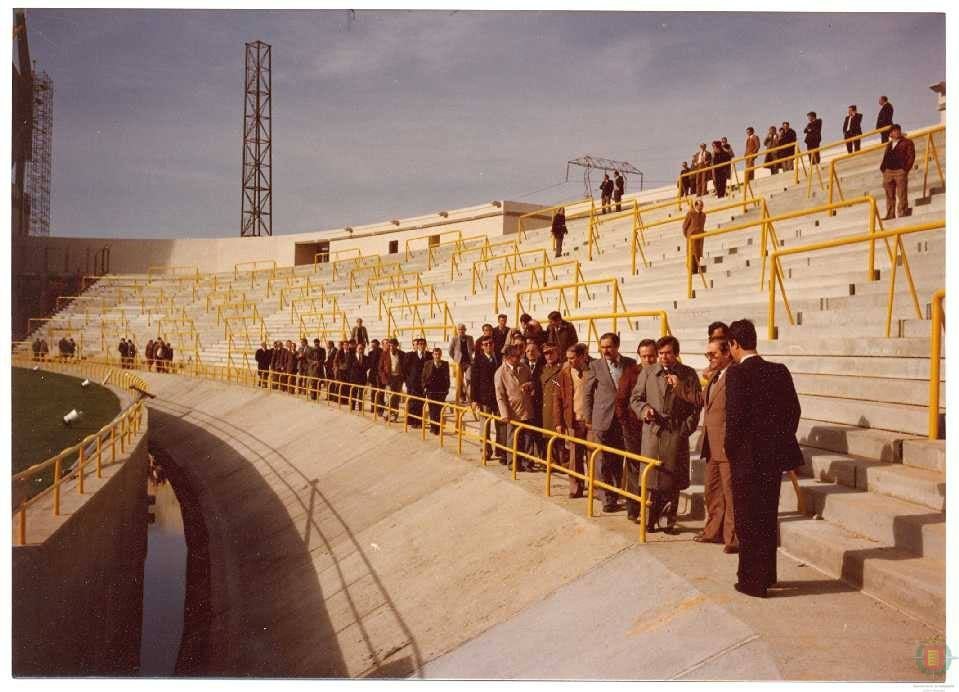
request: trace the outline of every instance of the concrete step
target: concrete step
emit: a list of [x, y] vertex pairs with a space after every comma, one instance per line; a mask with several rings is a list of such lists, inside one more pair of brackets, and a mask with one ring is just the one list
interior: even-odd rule
[[863, 428], [876, 428], [906, 435], [924, 435], [928, 429], [927, 407], [893, 403], [873, 402], [862, 400], [852, 400], [823, 396], [817, 396], [800, 394], [799, 398], [803, 411], [812, 412], [821, 419], [848, 425], [853, 425]]
[[[851, 377], [847, 374], [807, 374], [793, 372], [793, 379], [797, 392], [809, 395], [834, 397], [875, 402], [908, 404], [914, 406], [925, 406], [928, 401], [928, 381], [920, 379], [911, 380], [898, 378], [876, 377], [863, 376]], [[941, 395], [941, 405], [945, 407], [945, 392], [943, 387]]]
[[946, 446], [944, 440], [909, 439], [902, 442], [902, 461], [905, 465], [944, 474], [946, 470]]
[[780, 522], [780, 549], [792, 557], [804, 561], [831, 576], [840, 579], [870, 595], [898, 608], [941, 631], [945, 631], [945, 561], [938, 558], [916, 556], [905, 550], [875, 542], [847, 531], [829, 522], [810, 519], [789, 518]]
[[[874, 492], [857, 490], [843, 485], [804, 478], [799, 481], [805, 513], [820, 517], [851, 532], [877, 542], [905, 550], [913, 554], [945, 559], [945, 514], [916, 504]], [[798, 512], [796, 494], [786, 481], [781, 494], [780, 512]]]

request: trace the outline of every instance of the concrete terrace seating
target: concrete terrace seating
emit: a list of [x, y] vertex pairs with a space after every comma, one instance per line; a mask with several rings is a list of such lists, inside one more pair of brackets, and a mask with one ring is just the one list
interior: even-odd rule
[[[683, 212], [674, 207], [642, 214], [646, 224], [668, 217], [676, 221], [647, 230], [644, 250], [650, 265], [631, 275], [631, 218], [600, 222], [598, 244], [592, 261], [587, 260], [588, 219], [570, 220], [562, 258], [579, 260], [586, 280], [616, 278], [627, 310], [667, 310], [671, 331], [681, 341], [683, 362], [701, 370], [707, 323], [751, 317], [760, 335], [759, 353], [790, 366], [804, 410], [799, 432], [807, 463], [799, 472], [803, 512], [797, 511], [796, 494], [785, 485], [782, 496], [781, 549], [888, 602], [941, 629], [945, 619], [945, 474], [943, 441], [926, 441], [929, 364], [930, 295], [945, 284], [945, 228], [906, 236], [903, 242], [919, 296], [921, 317], [916, 315], [901, 266], [898, 270], [891, 338], [884, 337], [891, 266], [884, 244], [876, 244], [877, 280], [868, 280], [865, 244], [783, 257], [784, 283], [797, 324], [791, 325], [777, 295], [778, 340], [766, 340], [768, 292], [760, 289], [759, 227], [705, 239], [703, 262], [705, 284], [694, 276], [694, 298], [686, 295], [685, 244], [681, 231]], [[260, 337], [258, 324], [229, 344], [224, 325], [205, 302], [212, 290], [208, 276], [199, 286], [170, 277], [154, 277], [143, 296], [161, 295], [193, 324], [200, 348], [193, 353], [190, 336], [173, 338], [178, 360], [187, 354], [205, 364], [249, 364]], [[433, 268], [428, 268], [427, 251], [417, 250], [402, 268], [435, 287], [439, 299], [448, 303], [454, 319], [477, 335], [483, 322], [496, 322], [491, 286], [499, 267], [485, 273], [485, 289], [473, 295], [470, 258], [451, 276], [452, 246], [443, 245], [434, 254]], [[333, 281], [330, 265], [288, 267], [291, 279], [322, 284], [328, 297], [334, 295], [350, 326], [361, 316], [372, 337], [384, 337], [388, 328], [375, 301], [367, 302], [365, 277], [351, 292], [345, 270]], [[868, 231], [865, 205], [776, 222], [775, 229], [784, 249]], [[256, 305], [269, 341], [301, 337], [288, 304], [281, 310], [278, 289], [268, 295], [266, 273], [216, 274], [217, 290], [232, 289]], [[142, 356], [147, 340], [159, 334], [156, 315], [143, 312], [139, 299], [115, 303], [83, 328], [84, 357], [115, 357], [120, 334], [102, 338], [99, 322], [125, 317]], [[810, 196], [805, 179], [796, 186], [791, 175], [768, 176], [761, 173], [752, 185], [753, 197], [764, 197], [772, 215], [824, 205], [827, 193], [814, 182]], [[837, 169], [846, 199], [871, 194], [884, 212], [878, 151], [845, 162]], [[920, 201], [922, 173], [913, 172], [910, 183], [912, 217], [883, 222], [886, 229], [940, 220], [945, 217], [945, 195], [934, 173], [931, 197]], [[721, 203], [742, 198], [736, 189], [726, 201], [706, 196], [707, 231], [759, 218], [756, 209], [709, 212]], [[659, 336], [657, 321], [649, 317], [620, 321], [624, 352], [633, 353], [640, 338]], [[573, 316], [611, 311], [610, 289], [603, 287], [570, 311]], [[684, 495], [688, 517], [702, 516], [702, 466], [694, 462], [693, 485]], [[56, 314], [44, 328], [83, 322], [84, 307], [78, 303]], [[552, 258], [552, 240], [547, 228], [529, 231], [521, 249], [544, 248]], [[540, 319], [559, 305], [555, 292], [532, 302], [531, 312]], [[98, 281], [84, 295], [110, 298], [111, 280]], [[515, 293], [526, 285], [514, 285], [501, 309], [514, 321]], [[554, 285], [572, 280], [570, 267], [548, 280]], [[669, 199], [673, 189], [644, 193], [644, 199]], [[445, 347], [448, 337], [432, 331], [426, 338]], [[597, 320], [598, 333], [611, 329], [612, 320]], [[936, 137], [940, 153], [945, 151], [945, 132]], [[404, 259], [401, 254], [382, 257], [384, 262]], [[407, 348], [411, 333], [403, 333], [400, 344]], [[576, 321], [583, 341], [587, 325]], [[148, 278], [125, 274], [126, 281]], [[917, 160], [924, 150], [917, 141]]]

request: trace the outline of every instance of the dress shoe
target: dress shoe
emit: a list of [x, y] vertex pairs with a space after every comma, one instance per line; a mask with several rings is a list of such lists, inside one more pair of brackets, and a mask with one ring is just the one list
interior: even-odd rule
[[696, 542], [707, 543], [713, 543], [720, 542], [715, 539], [706, 537], [704, 533], [699, 533], [694, 536], [692, 540]]
[[614, 503], [612, 504], [604, 504], [601, 510], [605, 513], [614, 513], [620, 510], [620, 506]]
[[747, 585], [738, 582], [734, 584], [734, 589], [744, 594], [759, 598], [767, 598], [767, 591], [766, 587]]
[[636, 513], [628, 512], [627, 515], [627, 520], [633, 522], [637, 522], [640, 516]]
[[738, 546], [728, 545], [723, 547], [723, 552], [727, 554], [735, 554], [739, 552]]

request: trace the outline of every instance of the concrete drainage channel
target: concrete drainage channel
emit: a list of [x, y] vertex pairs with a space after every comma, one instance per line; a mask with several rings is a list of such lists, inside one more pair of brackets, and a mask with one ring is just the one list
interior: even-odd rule
[[151, 466], [149, 491], [151, 502], [147, 554], [144, 567], [143, 604], [140, 662], [140, 676], [145, 677], [162, 677], [203, 674], [206, 629], [202, 624], [209, 621], [209, 565], [206, 548], [206, 532], [193, 492], [180, 468], [166, 451], [150, 442]]

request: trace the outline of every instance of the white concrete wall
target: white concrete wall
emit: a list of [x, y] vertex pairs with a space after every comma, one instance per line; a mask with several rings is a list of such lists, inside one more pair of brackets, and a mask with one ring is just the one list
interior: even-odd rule
[[[231, 272], [236, 263], [258, 260], [274, 260], [280, 266], [294, 265], [296, 244], [329, 241], [331, 251], [357, 247], [365, 255], [387, 253], [390, 240], [399, 240], [399, 252], [403, 251], [406, 239], [458, 229], [464, 236], [481, 235], [496, 237], [515, 231], [518, 215], [537, 209], [540, 205], [503, 201], [449, 211], [447, 216], [432, 214], [398, 220], [398, 225], [389, 221], [353, 228], [352, 234], [340, 229], [267, 237], [250, 237], [161, 239], [32, 237], [15, 240], [15, 256], [21, 273], [93, 273], [95, 254], [105, 247], [110, 247], [110, 273], [146, 273], [151, 266], [195, 265], [203, 272]], [[425, 238], [414, 247], [426, 247]]]

